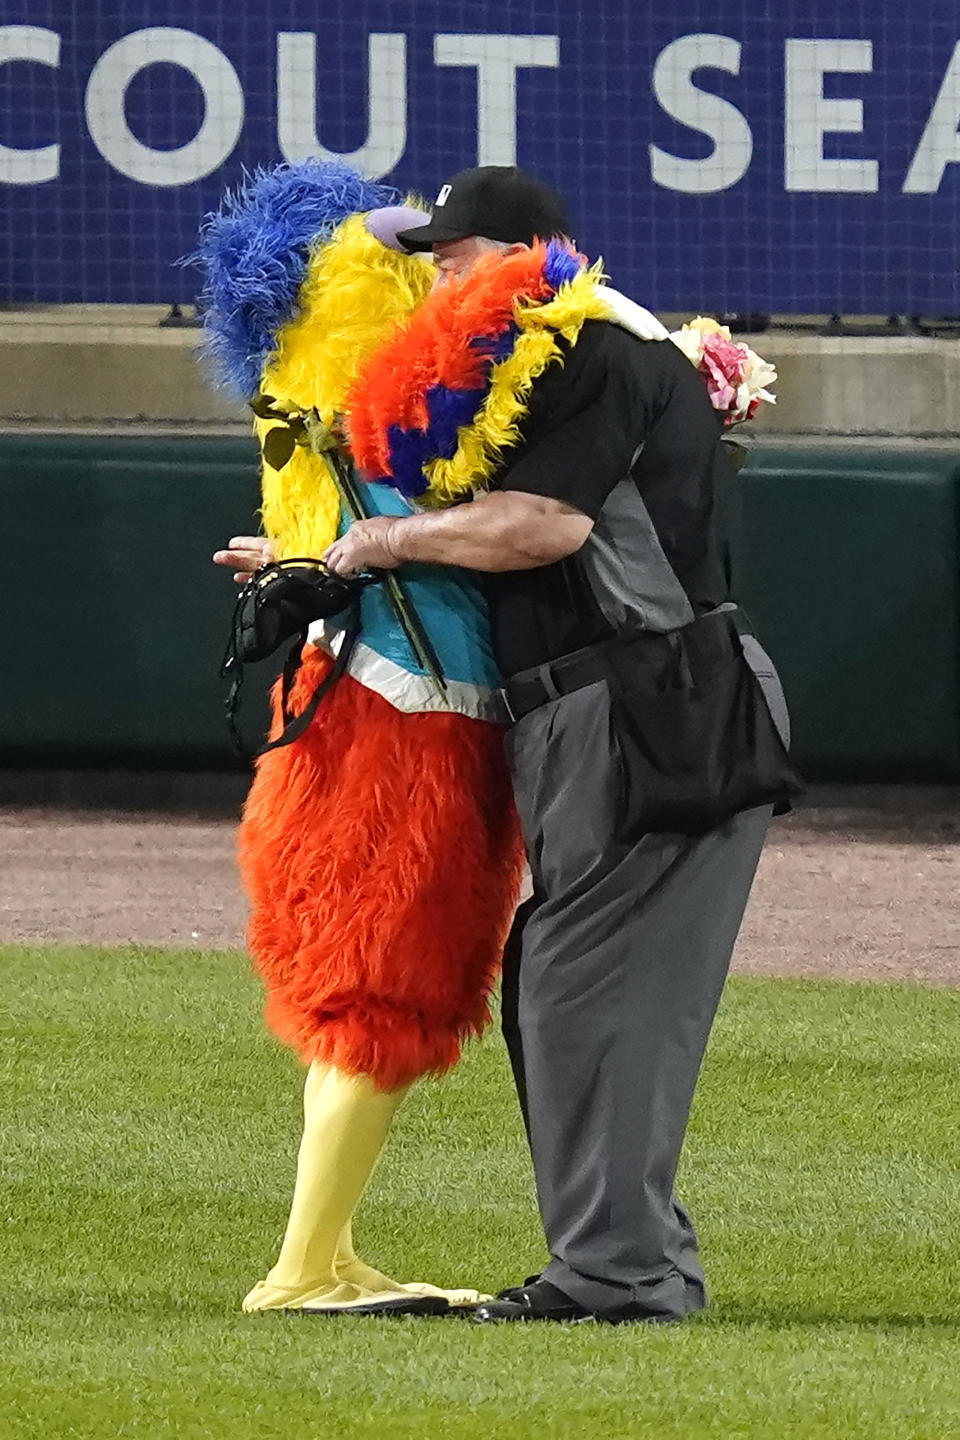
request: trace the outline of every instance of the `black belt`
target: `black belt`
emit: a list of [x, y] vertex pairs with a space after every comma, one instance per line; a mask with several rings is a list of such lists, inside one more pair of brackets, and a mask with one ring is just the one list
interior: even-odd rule
[[515, 722], [542, 705], [602, 680], [620, 677], [626, 679], [640, 671], [656, 671], [668, 663], [678, 664], [695, 673], [699, 661], [714, 662], [720, 657], [733, 657], [737, 652], [737, 632], [743, 633], [742, 616], [734, 605], [708, 612], [683, 627], [665, 632], [644, 632], [629, 638], [614, 637], [519, 673], [506, 681], [502, 692], [511, 720]]

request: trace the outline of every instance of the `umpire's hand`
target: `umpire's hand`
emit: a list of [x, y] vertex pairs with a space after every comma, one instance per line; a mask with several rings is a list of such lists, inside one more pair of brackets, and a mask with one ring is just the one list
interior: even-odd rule
[[228, 548], [214, 552], [212, 559], [215, 564], [234, 567], [234, 581], [239, 584], [245, 583], [250, 574], [275, 561], [276, 557], [269, 539], [255, 536], [235, 536], [228, 541]]

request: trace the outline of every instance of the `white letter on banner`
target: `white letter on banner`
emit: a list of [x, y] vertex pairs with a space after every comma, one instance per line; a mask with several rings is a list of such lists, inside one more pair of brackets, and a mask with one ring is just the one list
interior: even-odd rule
[[[60, 37], [58, 33], [41, 27], [11, 25], [0, 27], [0, 62], [22, 61], [43, 64], [56, 69], [60, 65]], [[0, 183], [15, 184], [37, 184], [56, 179], [59, 174], [60, 145], [53, 144], [29, 149], [19, 149], [0, 145]]]
[[960, 163], [960, 62], [960, 42], [954, 50], [943, 81], [903, 186], [904, 193], [920, 194], [925, 193], [932, 194], [938, 192], [947, 164]]
[[[91, 72], [86, 94], [86, 118], [91, 138], [106, 161], [122, 175], [149, 186], [179, 186], [196, 182], [218, 168], [231, 154], [239, 137], [244, 120], [244, 96], [236, 71], [222, 52], [208, 40], [192, 32], [172, 27], [155, 27], [133, 32], [106, 49]], [[141, 70], [156, 63], [170, 63], [188, 71], [203, 89], [205, 114], [197, 135], [185, 145], [171, 150], [158, 150], [141, 143], [128, 128], [125, 111], [125, 94], [130, 83]]]
[[691, 34], [670, 42], [658, 56], [653, 73], [653, 89], [660, 106], [675, 120], [710, 137], [715, 148], [705, 159], [690, 159], [675, 156], [650, 144], [652, 180], [666, 189], [693, 194], [715, 193], [733, 186], [747, 173], [753, 154], [753, 137], [745, 116], [727, 100], [699, 89], [693, 82], [693, 73], [702, 68], [719, 69], [739, 76], [742, 44], [729, 36], [711, 34]]
[[559, 37], [555, 35], [481, 34], [435, 34], [434, 43], [434, 61], [439, 66], [475, 67], [477, 71], [478, 106], [478, 165], [515, 165], [517, 158], [516, 116], [516, 71], [521, 68], [536, 67], [557, 68], [559, 64]]
[[356, 168], [368, 179], [377, 180], [394, 169], [406, 149], [406, 36], [400, 33], [370, 33], [367, 93], [368, 128], [366, 142], [354, 152], [339, 154], [322, 145], [317, 134], [317, 38], [313, 32], [278, 32], [277, 41], [278, 142], [281, 153], [291, 163], [315, 156], [327, 161], [339, 160]]
[[873, 49], [871, 40], [841, 39], [814, 40], [792, 39], [786, 40], [785, 93], [785, 190], [797, 192], [876, 193], [879, 188], [879, 167], [876, 159], [824, 158], [823, 141], [826, 133], [863, 133], [863, 99], [826, 99], [822, 91], [825, 73], [872, 73]]

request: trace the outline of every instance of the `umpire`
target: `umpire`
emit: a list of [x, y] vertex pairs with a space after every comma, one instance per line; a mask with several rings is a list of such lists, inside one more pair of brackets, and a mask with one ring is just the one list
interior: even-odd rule
[[[612, 322], [587, 321], [564, 360], [535, 381], [521, 443], [507, 453], [492, 490], [472, 503], [405, 519], [361, 522], [333, 545], [327, 559], [338, 572], [411, 560], [464, 565], [487, 573], [494, 641], [513, 721], [506, 741], [535, 889], [518, 916], [504, 962], [504, 1027], [533, 1157], [540, 1208], [551, 1258], [543, 1272], [478, 1309], [478, 1320], [676, 1320], [706, 1304], [694, 1226], [674, 1194], [674, 1179], [698, 1073], [774, 804], [796, 788], [786, 755], [786, 712], [776, 675], [730, 598], [724, 506], [732, 475], [704, 382], [672, 343], [642, 340]], [[484, 167], [456, 175], [442, 190], [429, 223], [399, 237], [412, 249], [432, 249], [441, 273], [461, 279], [481, 254], [569, 232], [557, 192], [512, 167]]]

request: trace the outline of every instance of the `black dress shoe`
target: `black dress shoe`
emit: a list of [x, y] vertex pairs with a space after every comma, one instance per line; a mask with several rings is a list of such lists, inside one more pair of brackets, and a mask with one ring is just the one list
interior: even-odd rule
[[578, 1304], [550, 1283], [542, 1279], [537, 1279], [532, 1282], [513, 1289], [497, 1299], [480, 1304], [473, 1315], [476, 1323], [485, 1323], [541, 1320], [546, 1321], [579, 1323], [596, 1319], [593, 1313]]
[[509, 1299], [515, 1299], [520, 1295], [524, 1288], [531, 1286], [540, 1281], [541, 1277], [541, 1271], [536, 1274], [529, 1276], [518, 1286], [507, 1287], [499, 1292], [496, 1297], [498, 1300]]

